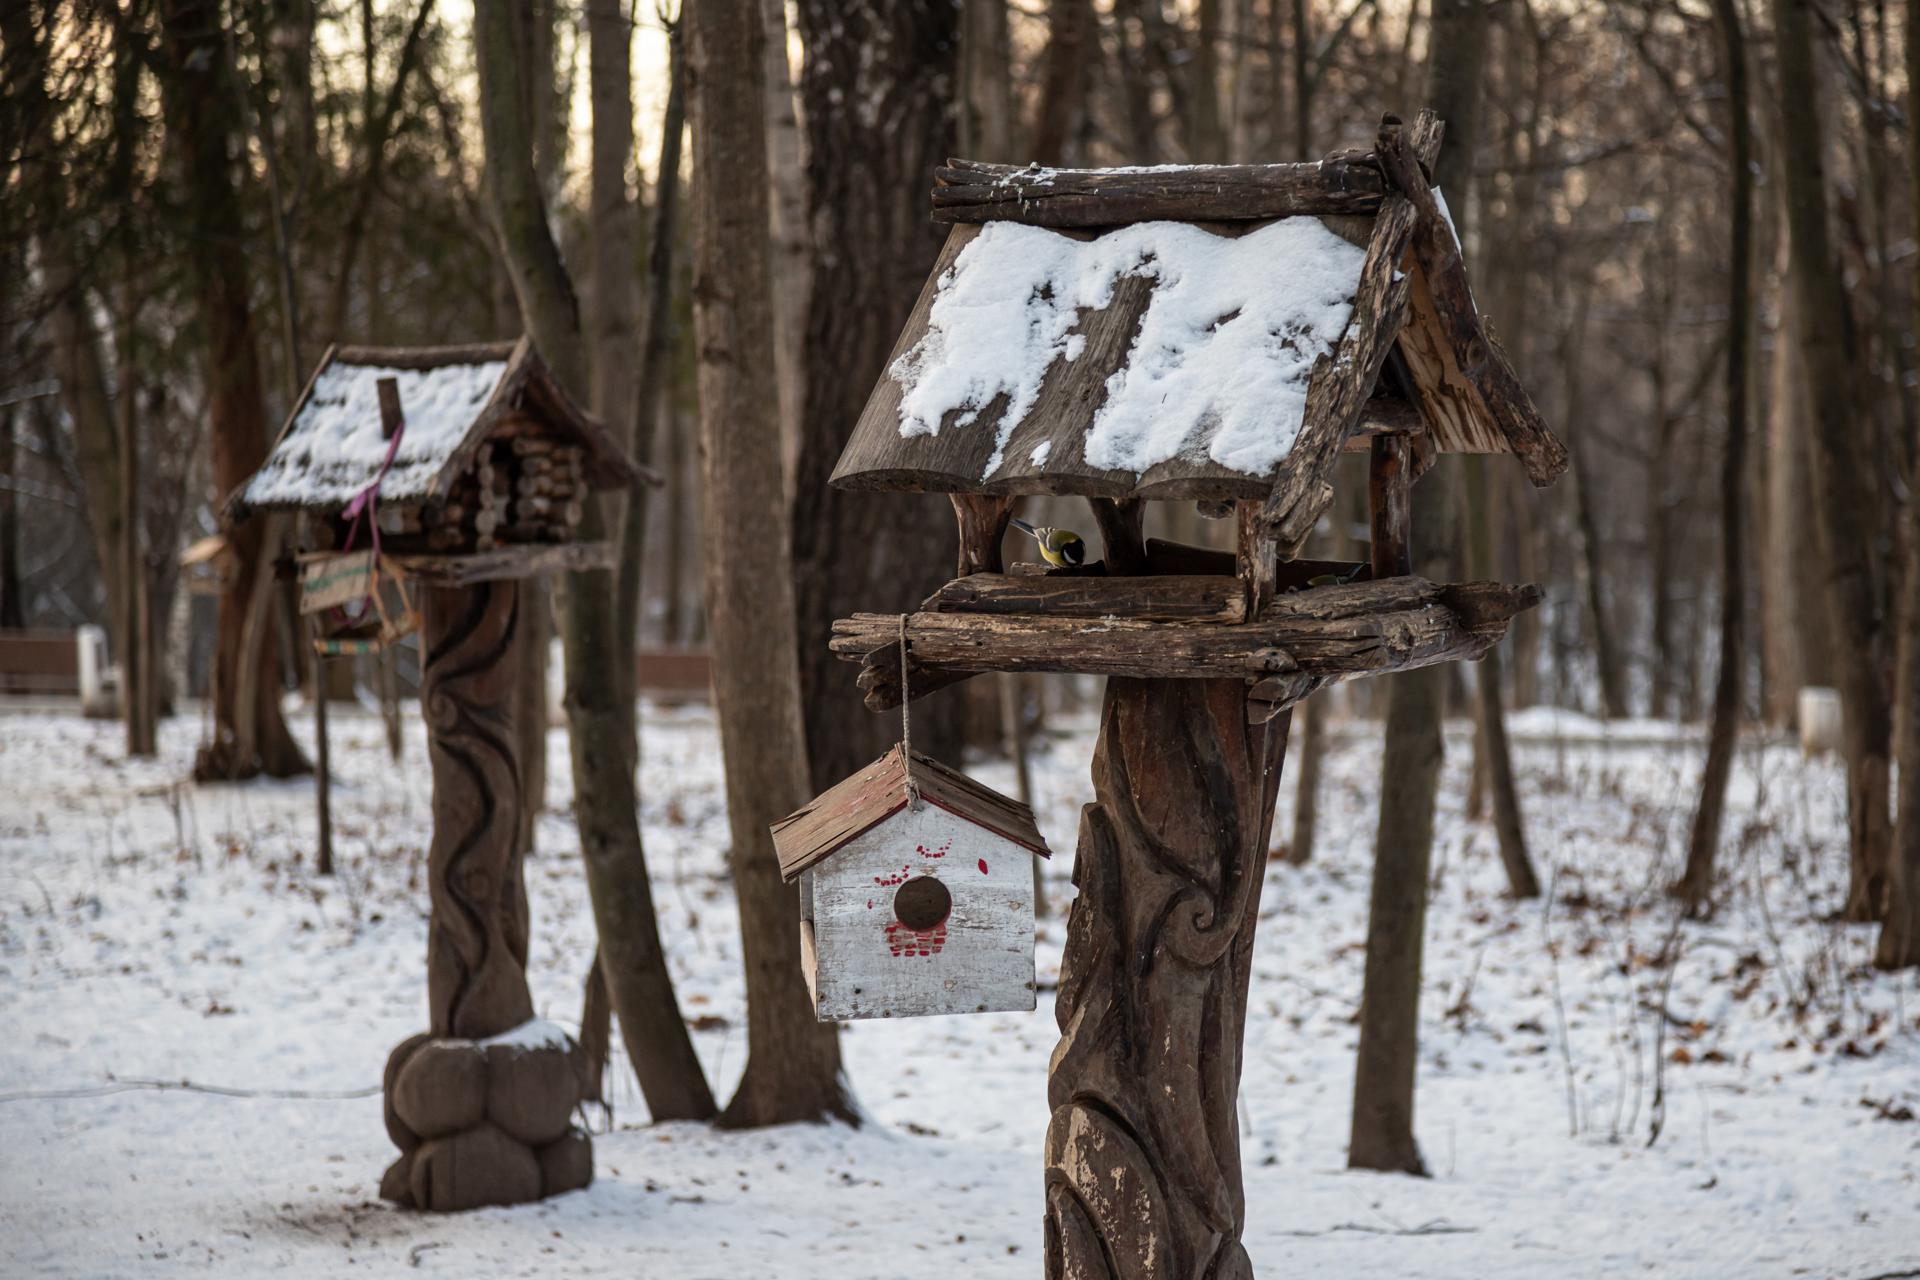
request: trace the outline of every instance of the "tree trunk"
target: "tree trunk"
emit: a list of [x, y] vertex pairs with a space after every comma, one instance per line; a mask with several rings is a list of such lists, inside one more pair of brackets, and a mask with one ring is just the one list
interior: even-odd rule
[[[1435, 666], [1390, 677], [1382, 768], [1382, 799], [1376, 839], [1348, 1166], [1425, 1175], [1413, 1127], [1419, 992], [1435, 799], [1444, 752], [1442, 728], [1448, 671]], [[1456, 179], [1459, 196], [1469, 197], [1487, 16], [1482, 0], [1435, 0], [1428, 66], [1428, 101], [1446, 123], [1449, 144], [1436, 166], [1435, 182]], [[1376, 536], [1373, 571], [1376, 578], [1407, 570], [1417, 553], [1429, 577], [1444, 582], [1453, 539], [1453, 486], [1437, 479], [1429, 482], [1413, 509], [1411, 547], [1386, 557]], [[1457, 207], [1470, 208], [1470, 199], [1460, 199]]]
[[[667, 404], [668, 359], [673, 338], [671, 319], [675, 273], [675, 239], [679, 222], [680, 162], [685, 124], [684, 43], [678, 24], [669, 29], [668, 96], [664, 112], [647, 259], [647, 293], [628, 453], [637, 461], [645, 461], [655, 452], [661, 418], [666, 417], [668, 444], [677, 446], [678, 434]], [[624, 681], [621, 705], [636, 717], [633, 738], [635, 767], [639, 761], [635, 648], [638, 642], [645, 541], [651, 495], [642, 487], [629, 492], [621, 517], [619, 566], [617, 571], [616, 636], [622, 651], [617, 674]], [[678, 554], [674, 523], [679, 519], [677, 499], [689, 486], [671, 464], [663, 468], [674, 499], [667, 508], [669, 555]]]
[[796, 472], [801, 440], [801, 417], [805, 383], [802, 360], [806, 332], [809, 264], [803, 142], [798, 123], [789, 55], [785, 0], [760, 0], [767, 39], [764, 44], [766, 121], [770, 186], [770, 262], [774, 316], [776, 382], [779, 398], [783, 470], [789, 495]]
[[1751, 320], [1752, 200], [1751, 148], [1745, 46], [1737, 0], [1714, 0], [1714, 15], [1722, 45], [1722, 64], [1727, 86], [1731, 136], [1729, 301], [1726, 374], [1726, 439], [1721, 473], [1722, 580], [1719, 661], [1707, 758], [1691, 832], [1685, 872], [1672, 891], [1696, 914], [1708, 903], [1743, 698], [1746, 557], [1743, 530], [1749, 343]]
[[[1034, 803], [1024, 710], [1026, 679], [1018, 672], [1005, 672], [998, 675], [997, 687], [1000, 726], [1007, 753], [1015, 772], [1017, 798], [1031, 809]], [[1051, 913], [1046, 894], [1045, 873], [1047, 860], [1037, 854], [1032, 857], [1035, 918], [1047, 918]]]
[[1067, 144], [1083, 104], [1083, 70], [1095, 20], [1090, 0], [1048, 0], [1049, 36], [1041, 71], [1042, 81], [1034, 131], [1026, 159], [1044, 165], [1058, 165], [1065, 161]]
[[[30, 4], [19, 3], [0, 6], [0, 64], [8, 91], [10, 137], [24, 161], [14, 203], [31, 192], [34, 207], [9, 211], [8, 229], [32, 230], [53, 341], [53, 365], [59, 381], [61, 400], [72, 424], [84, 521], [106, 593], [109, 635], [116, 651], [124, 647], [121, 504], [119, 437], [108, 392], [102, 339], [87, 297], [72, 234], [73, 218], [54, 128], [54, 108], [47, 91], [49, 60]], [[25, 274], [5, 282], [10, 290], [25, 282]], [[9, 245], [9, 252], [25, 256], [24, 248]]]
[[[1511, 897], [1528, 900], [1540, 895], [1540, 886], [1528, 850], [1505, 723], [1502, 696], [1502, 647], [1496, 644], [1479, 662], [1474, 689], [1477, 737], [1476, 756], [1492, 806], [1497, 842]], [[1488, 579], [1498, 576], [1493, 562], [1492, 499], [1487, 466], [1498, 459], [1475, 457], [1462, 459], [1471, 533], [1470, 577]]]
[[[705, 1119], [713, 1113], [713, 1100], [679, 1011], [660, 942], [639, 828], [632, 758], [632, 711], [620, 705], [627, 682], [609, 674], [617, 661], [613, 575], [605, 570], [567, 574], [561, 590], [562, 634], [566, 658], [566, 694], [576, 817], [605, 973], [624, 1040], [654, 1119]], [[476, 6], [475, 35], [488, 182], [505, 255], [526, 328], [564, 386], [576, 390], [586, 385], [586, 356], [572, 286], [547, 225], [523, 103], [525, 51], [516, 44], [515, 0], [484, 0]], [[606, 536], [599, 500], [590, 496], [580, 531], [583, 542]]]
[[739, 908], [748, 993], [748, 1061], [739, 1087], [721, 1123], [744, 1127], [857, 1115], [843, 1085], [836, 1027], [815, 1021], [800, 969], [797, 893], [781, 881], [768, 826], [805, 803], [809, 791], [783, 509], [768, 254], [767, 151], [763, 94], [765, 28], [758, 0], [706, 0], [688, 10], [688, 81], [694, 152], [692, 203], [695, 314], [701, 434], [704, 453], [706, 605], [727, 786], [732, 868]]
[[[821, 791], [873, 761], [891, 741], [894, 725], [864, 710], [851, 673], [827, 649], [833, 620], [863, 610], [894, 612], [910, 609], [947, 578], [956, 545], [949, 505], [920, 495], [836, 491], [827, 482], [938, 253], [940, 237], [925, 218], [932, 170], [950, 153], [954, 140], [957, 8], [930, 0], [849, 9], [837, 0], [801, 0], [796, 13], [807, 52], [802, 74], [813, 263], [805, 354], [804, 437], [793, 492], [792, 531], [802, 697], [813, 791]], [[955, 758], [960, 747], [964, 698], [951, 691], [917, 708], [919, 746], [928, 754]], [[865, 105], [878, 100], [888, 107], [875, 115]]]
[[1789, 283], [1794, 293], [1797, 337], [1804, 353], [1813, 409], [1815, 476], [1826, 539], [1828, 604], [1836, 621], [1836, 664], [1844, 717], [1845, 754], [1848, 766], [1851, 881], [1843, 915], [1855, 921], [1878, 918], [1885, 909], [1891, 836], [1889, 812], [1891, 713], [1884, 674], [1885, 638], [1876, 582], [1873, 523], [1876, 499], [1871, 480], [1882, 468], [1865, 464], [1851, 394], [1853, 330], [1843, 279], [1829, 243], [1826, 179], [1810, 0], [1772, 0], [1778, 60], [1782, 175], [1790, 235]]
[[122, 544], [120, 548], [124, 630], [118, 639], [121, 670], [121, 703], [126, 732], [126, 747], [129, 757], [152, 758], [157, 754], [155, 706], [151, 684], [149, 598], [140, 503], [139, 394], [133, 382], [134, 351], [132, 306], [125, 305], [118, 363], [120, 374], [119, 399]]
[[[1898, 808], [1889, 878], [1888, 907], [1873, 959], [1878, 968], [1890, 970], [1920, 966], [1920, 497], [1910, 493], [1905, 506], [1906, 548], [1900, 654], [1896, 692], [1896, 747], [1899, 761]], [[1909, 14], [1905, 49], [1909, 122], [1920, 107], [1920, 28]], [[1920, 232], [1920, 146], [1908, 146], [1910, 193], [1916, 234]], [[1915, 292], [1915, 327], [1920, 330], [1920, 293]], [[1916, 263], [1916, 284], [1920, 286], [1920, 262]], [[1920, 460], [1920, 451], [1909, 455]]]
[[1196, 40], [1190, 67], [1193, 78], [1188, 97], [1189, 107], [1187, 160], [1191, 163], [1227, 163], [1226, 133], [1221, 102], [1222, 61], [1220, 53], [1223, 0], [1197, 0], [1197, 23]]
[[[636, 289], [640, 227], [639, 211], [628, 190], [634, 148], [631, 70], [631, 27], [622, 0], [587, 0], [591, 129], [589, 220], [593, 275], [585, 300], [591, 371], [589, 407], [621, 442], [633, 440], [638, 408], [639, 303]], [[663, 173], [658, 179], [662, 188], [672, 185], [675, 175]], [[632, 636], [616, 637], [620, 647], [631, 648]], [[628, 502], [639, 500], [638, 488], [626, 496]]]
[[1290, 715], [1250, 726], [1242, 681], [1112, 678], [1108, 683], [1093, 766], [1095, 802], [1084, 807], [1056, 1014], [1063, 1037], [1051, 1061], [1046, 1159], [1046, 1273], [1050, 1280], [1078, 1277], [1249, 1277], [1252, 1269], [1240, 1240], [1246, 1217], [1239, 1159], [1237, 1101], [1254, 931]]
[[1305, 720], [1298, 758], [1299, 764], [1292, 838], [1289, 846], [1288, 863], [1302, 867], [1311, 861], [1316, 840], [1317, 804], [1327, 733], [1325, 721], [1331, 705], [1327, 700], [1310, 697], [1296, 709], [1296, 715], [1304, 715]]
[[964, 87], [964, 104], [959, 129], [961, 155], [997, 163], [1020, 163], [1014, 154], [1012, 77], [1014, 72], [1007, 0], [963, 0], [963, 28], [960, 49]]
[[[1569, 434], [1568, 444], [1573, 456], [1572, 475], [1574, 482], [1575, 512], [1582, 558], [1587, 620], [1600, 690], [1602, 714], [1608, 719], [1624, 719], [1628, 714], [1624, 677], [1608, 607], [1602, 541], [1582, 432], [1576, 431]], [[1583, 292], [1572, 319], [1563, 354], [1569, 406], [1583, 401], [1581, 352], [1585, 341], [1587, 299]]]
[[[246, 228], [239, 192], [230, 166], [232, 103], [220, 7], [211, 0], [168, 0], [161, 6], [164, 31], [161, 80], [172, 144], [184, 177], [189, 216], [196, 229], [198, 250], [187, 258], [205, 343], [206, 417], [214, 488], [225, 496], [250, 478], [266, 456], [265, 408], [249, 296]], [[264, 772], [278, 778], [304, 773], [311, 767], [288, 732], [280, 711], [280, 676], [270, 614], [260, 626], [247, 626], [255, 597], [272, 593], [272, 564], [262, 556], [264, 521], [253, 520], [229, 532], [239, 569], [220, 602], [212, 694], [213, 739], [201, 747], [193, 772], [201, 780], [238, 779]]]

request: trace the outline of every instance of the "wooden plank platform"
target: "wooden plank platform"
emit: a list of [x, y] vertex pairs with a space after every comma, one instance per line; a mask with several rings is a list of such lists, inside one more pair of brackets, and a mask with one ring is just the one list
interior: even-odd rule
[[[1411, 576], [1315, 588], [1278, 595], [1251, 622], [1153, 621], [1111, 614], [1088, 617], [1042, 613], [916, 612], [905, 621], [911, 674], [914, 698], [971, 674], [988, 671], [1026, 671], [1154, 678], [1263, 678], [1297, 673], [1324, 679], [1345, 679], [1480, 657], [1503, 636], [1512, 617], [1541, 601], [1540, 588], [1496, 583], [1439, 584]], [[844, 659], [864, 664], [860, 680], [869, 707], [880, 711], [900, 705], [899, 615], [860, 614], [834, 623], [831, 649]], [[1023, 584], [1103, 581], [1124, 586], [1127, 578], [1104, 579], [1027, 579]]]

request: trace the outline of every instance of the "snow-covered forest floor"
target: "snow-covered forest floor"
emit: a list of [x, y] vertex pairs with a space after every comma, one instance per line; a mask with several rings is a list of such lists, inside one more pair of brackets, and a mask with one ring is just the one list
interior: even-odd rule
[[[1045, 989], [1037, 1013], [855, 1024], [843, 1038], [854, 1088], [873, 1123], [729, 1135], [686, 1123], [652, 1128], [623, 1065], [592, 1188], [538, 1205], [439, 1218], [397, 1212], [374, 1196], [391, 1151], [373, 1091], [388, 1049], [423, 1025], [429, 775], [417, 716], [399, 768], [388, 762], [376, 718], [335, 717], [337, 878], [315, 877], [310, 784], [182, 788], [199, 726], [186, 718], [165, 725], [159, 762], [125, 763], [119, 727], [63, 714], [0, 714], [0, 1275], [308, 1277], [353, 1273], [641, 1277], [1037, 1276], [1042, 1246], [1040, 1159], [1054, 1010]], [[1465, 819], [1466, 730], [1451, 731], [1428, 926], [1417, 1125], [1431, 1180], [1343, 1170], [1378, 775], [1377, 728], [1342, 726], [1328, 755], [1318, 856], [1306, 869], [1269, 865], [1255, 965], [1241, 1107], [1249, 1250], [1260, 1275], [1865, 1277], [1920, 1268], [1920, 987], [1869, 969], [1872, 930], [1828, 923], [1845, 887], [1842, 775], [1783, 746], [1743, 750], [1733, 779], [1722, 911], [1709, 923], [1677, 925], [1660, 888], [1679, 869], [1700, 766], [1697, 740], [1659, 725], [1632, 725], [1604, 743], [1578, 718], [1533, 712], [1515, 718], [1523, 800], [1549, 905], [1506, 901], [1490, 826]], [[647, 712], [642, 821], [681, 1004], [722, 1097], [744, 1062], [742, 994], [716, 736], [704, 710]], [[541, 1013], [572, 1023], [593, 940], [570, 814], [565, 734], [554, 732], [549, 813], [528, 876], [534, 922], [531, 980]], [[1090, 724], [1058, 733], [1035, 764], [1041, 825], [1055, 848], [1053, 907], [1038, 948], [1043, 988], [1057, 977], [1078, 807], [1089, 795]], [[245, 1093], [156, 1090], [136, 1082], [185, 1080]], [[1006, 766], [979, 764], [975, 775], [1010, 790]], [[1291, 830], [1291, 769], [1275, 832]]]

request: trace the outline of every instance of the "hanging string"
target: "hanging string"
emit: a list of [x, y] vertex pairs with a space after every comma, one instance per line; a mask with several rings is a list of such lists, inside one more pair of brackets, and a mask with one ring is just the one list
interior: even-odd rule
[[921, 806], [921, 799], [914, 774], [911, 735], [908, 641], [907, 630], [908, 615], [904, 613], [899, 616], [899, 642], [901, 677], [902, 751], [909, 810], [918, 811]]

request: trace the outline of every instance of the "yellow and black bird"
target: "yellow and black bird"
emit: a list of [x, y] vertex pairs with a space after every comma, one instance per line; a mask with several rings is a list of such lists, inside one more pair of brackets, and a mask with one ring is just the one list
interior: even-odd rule
[[1087, 547], [1081, 537], [1070, 530], [1041, 526], [1037, 527], [1015, 516], [1010, 522], [1017, 528], [1033, 537], [1037, 543], [1040, 554], [1050, 565], [1060, 568], [1080, 567], [1085, 561]]

